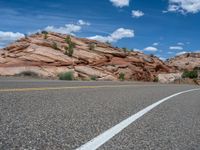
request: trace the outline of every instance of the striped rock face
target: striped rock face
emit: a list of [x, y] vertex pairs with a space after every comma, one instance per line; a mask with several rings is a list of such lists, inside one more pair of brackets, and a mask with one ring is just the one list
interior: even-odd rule
[[121, 73], [124, 73], [125, 80], [137, 80], [150, 81], [154, 80], [157, 75], [161, 73], [168, 73], [175, 72], [174, 68], [167, 65], [157, 57], [151, 56], [146, 55], [140, 52], [132, 51], [125, 51], [119, 48], [112, 47], [111, 45], [92, 40], [70, 36], [70, 42], [74, 44], [73, 51], [71, 55], [69, 53], [69, 49], [70, 45], [67, 39], [68, 35], [66, 35], [55, 33], [48, 33], [47, 35], [41, 34], [35, 34], [25, 38], [23, 38], [10, 45], [7, 47], [0, 50], [0, 75], [7, 76], [12, 76], [20, 74], [24, 72], [33, 72], [44, 78], [57, 78], [60, 73], [66, 72], [70, 71], [74, 73], [76, 79], [90, 79], [95, 76], [96, 79], [103, 80], [118, 80]]

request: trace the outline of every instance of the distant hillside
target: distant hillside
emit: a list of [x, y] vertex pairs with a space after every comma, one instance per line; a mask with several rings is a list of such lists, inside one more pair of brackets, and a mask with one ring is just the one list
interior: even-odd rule
[[171, 66], [175, 67], [179, 70], [192, 70], [196, 67], [200, 67], [200, 53], [185, 53], [187, 54], [180, 55], [170, 59], [166, 61], [167, 64]]
[[124, 74], [126, 80], [138, 80], [151, 81], [155, 79], [159, 73], [167, 73], [174, 72], [173, 67], [168, 66], [162, 61], [158, 58], [153, 56], [149, 56], [139, 52], [131, 52], [118, 48], [113, 47], [109, 44], [103, 43], [97, 41], [74, 37], [56, 33], [48, 33], [44, 32], [42, 33], [38, 33], [22, 39], [12, 44], [5, 48], [0, 51], [0, 75], [9, 76], [30, 72], [32, 72], [42, 77], [49, 78], [57, 78], [58, 74], [65, 72], [73, 72], [75, 79], [84, 79], [89, 80], [93, 78], [100, 80], [118, 80], [120, 75]]

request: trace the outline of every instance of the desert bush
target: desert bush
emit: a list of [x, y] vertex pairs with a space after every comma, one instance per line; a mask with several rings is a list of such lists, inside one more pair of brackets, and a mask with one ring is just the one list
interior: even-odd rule
[[150, 57], [155, 57], [155, 55], [154, 54], [150, 54]]
[[67, 72], [59, 74], [59, 79], [62, 80], [74, 80], [74, 77], [73, 72]]
[[59, 49], [56, 42], [53, 42], [52, 47], [53, 49], [58, 50], [59, 50]]
[[124, 81], [125, 79], [125, 74], [124, 73], [120, 73], [119, 76], [119, 80]]
[[189, 71], [187, 71], [187, 70], [183, 72], [182, 77], [182, 78], [186, 78], [195, 79], [198, 77], [198, 73], [197, 70]]
[[91, 80], [96, 81], [97, 79], [97, 77], [96, 76], [92, 76], [91, 79]]
[[153, 80], [153, 82], [158, 82], [159, 81], [158, 77], [155, 77]]
[[93, 50], [91, 51], [95, 50], [96, 45], [94, 44], [96, 43], [90, 43], [89, 46], [89, 50]]
[[65, 54], [69, 56], [70, 57], [72, 57], [74, 50], [75, 46], [76, 47], [75, 43], [72, 42], [70, 36], [68, 36], [65, 38], [65, 42], [68, 44], [68, 48], [66, 45], [65, 50]]
[[66, 44], [67, 43], [71, 43], [72, 41], [71, 42], [71, 37], [69, 36], [68, 35], [65, 39]]
[[44, 39], [47, 39], [48, 37], [48, 33], [45, 33], [44, 35]]
[[46, 31], [41, 31], [42, 34], [48, 34], [48, 32]]

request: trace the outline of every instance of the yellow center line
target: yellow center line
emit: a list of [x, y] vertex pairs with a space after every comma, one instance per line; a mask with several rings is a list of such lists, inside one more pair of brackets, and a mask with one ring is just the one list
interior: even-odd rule
[[[54, 90], [72, 89], [87, 89], [102, 88], [109, 88], [114, 87], [112, 88], [125, 87], [132, 87], [147, 86], [158, 86], [158, 85], [132, 85], [128, 84], [130, 85], [110, 85], [94, 86], [78, 86], [62, 87], [46, 87], [30, 88], [21, 88], [5, 89], [0, 89], [0, 92], [22, 92], [35, 91], [39, 91]], [[160, 86], [162, 85], [159, 85], [159, 87]]]

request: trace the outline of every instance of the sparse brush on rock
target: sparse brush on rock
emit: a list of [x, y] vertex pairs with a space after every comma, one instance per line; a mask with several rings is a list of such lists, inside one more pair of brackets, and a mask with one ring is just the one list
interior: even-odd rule
[[59, 50], [59, 49], [56, 42], [53, 42], [52, 47], [53, 49], [58, 50]]
[[58, 75], [60, 80], [74, 80], [74, 76], [73, 72], [64, 72], [66, 73], [62, 73]]
[[119, 80], [124, 81], [125, 79], [125, 74], [124, 73], [120, 73], [119, 76]]
[[94, 51], [96, 46], [96, 44], [94, 43], [90, 43], [89, 46], [89, 50]]
[[74, 50], [75, 46], [76, 48], [75, 42], [74, 44], [71, 40], [71, 38], [72, 37], [68, 36], [65, 38], [65, 42], [68, 44], [68, 48], [66, 45], [65, 50], [65, 54], [69, 56], [70, 57], [72, 57]]

